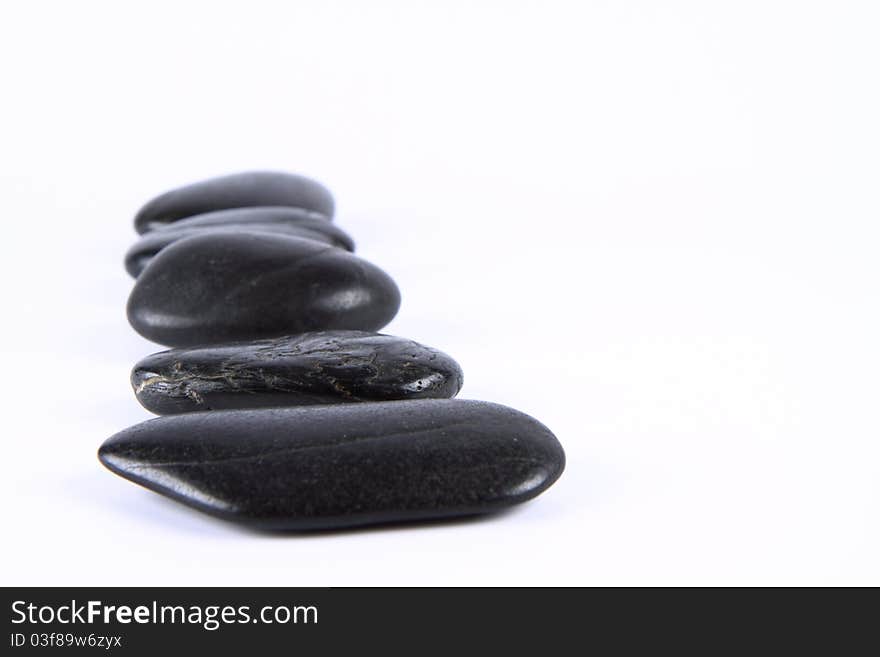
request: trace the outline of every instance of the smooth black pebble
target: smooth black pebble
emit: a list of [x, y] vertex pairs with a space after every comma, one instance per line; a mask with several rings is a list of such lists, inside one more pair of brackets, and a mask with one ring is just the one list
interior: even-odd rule
[[208, 410], [297, 406], [305, 405], [455, 397], [463, 384], [463, 375], [458, 363], [442, 352], [404, 338], [360, 331], [326, 331], [255, 341], [164, 351], [145, 357], [133, 368], [131, 380], [137, 399], [147, 409], [159, 415]]
[[181, 220], [146, 233], [125, 255], [125, 268], [131, 276], [137, 278], [156, 254], [167, 246], [181, 239], [208, 231], [229, 233], [258, 232], [300, 237], [335, 246], [350, 251], [354, 251], [354, 242], [347, 233], [318, 213], [290, 207], [246, 207], [211, 212]]
[[526, 501], [548, 488], [561, 475], [565, 460], [563, 449], [548, 428], [525, 414], [497, 404], [466, 400], [420, 400], [296, 408], [216, 411], [156, 418], [122, 431], [102, 444], [98, 458], [113, 472], [206, 513], [260, 528], [275, 530], [310, 530], [481, 514]]
[[180, 239], [157, 254], [137, 279], [128, 301], [127, 314], [132, 327], [144, 337], [167, 346], [181, 347], [274, 337], [317, 330], [342, 329], [376, 331], [391, 321], [400, 306], [400, 293], [394, 281], [378, 267], [343, 250], [310, 240], [279, 235], [210, 233]]
[[289, 206], [317, 212], [331, 219], [334, 212], [334, 201], [330, 191], [316, 181], [300, 175], [279, 172], [255, 171], [222, 176], [201, 181], [166, 192], [145, 204], [136, 215], [134, 222], [136, 231], [142, 234], [160, 226], [188, 217], [216, 210], [252, 206]]

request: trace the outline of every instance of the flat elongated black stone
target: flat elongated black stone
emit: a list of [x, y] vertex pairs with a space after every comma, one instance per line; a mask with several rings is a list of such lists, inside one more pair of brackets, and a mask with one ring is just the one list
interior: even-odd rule
[[256, 408], [411, 399], [454, 397], [461, 388], [463, 376], [459, 365], [445, 353], [403, 338], [359, 331], [325, 331], [265, 340], [165, 351], [145, 357], [132, 369], [131, 382], [137, 398], [144, 407], [158, 415], [208, 410]]
[[207, 231], [232, 233], [245, 232], [261, 232], [305, 238], [353, 251], [354, 243], [351, 237], [340, 228], [319, 214], [297, 208], [276, 207], [250, 207], [216, 211], [181, 220], [149, 232], [134, 244], [125, 257], [125, 267], [129, 274], [136, 278], [158, 252], [175, 241]]
[[329, 191], [319, 183], [300, 175], [278, 172], [255, 171], [239, 173], [205, 180], [169, 191], [153, 199], [143, 206], [137, 214], [134, 221], [137, 233], [143, 233], [162, 225], [187, 217], [216, 210], [252, 206], [289, 206], [315, 211], [331, 219], [334, 212], [334, 201]]
[[134, 329], [146, 338], [167, 346], [189, 346], [274, 337], [317, 330], [349, 329], [375, 331], [391, 321], [400, 306], [400, 294], [393, 280], [378, 267], [343, 250], [309, 240], [278, 235], [207, 233], [179, 240], [161, 251], [137, 279], [128, 301], [128, 318]]
[[554, 434], [536, 420], [510, 408], [485, 402], [458, 400], [418, 400], [295, 408], [217, 411], [156, 418], [122, 431], [103, 443], [98, 457], [112, 472], [210, 514], [265, 529], [306, 530], [477, 514], [496, 510], [530, 499], [549, 487], [561, 475], [566, 457]]

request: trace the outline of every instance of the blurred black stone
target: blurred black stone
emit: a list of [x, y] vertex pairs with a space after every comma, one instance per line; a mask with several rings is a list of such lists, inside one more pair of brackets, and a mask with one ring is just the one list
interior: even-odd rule
[[217, 210], [253, 206], [288, 206], [316, 212], [330, 219], [334, 213], [334, 201], [330, 191], [316, 181], [300, 175], [278, 172], [257, 171], [233, 174], [209, 179], [171, 190], [156, 197], [144, 205], [135, 216], [134, 225], [138, 233], [145, 233], [155, 228], [187, 217]]
[[273, 337], [317, 330], [345, 329], [375, 331], [389, 323], [399, 309], [400, 293], [394, 281], [378, 267], [343, 250], [310, 240], [279, 235], [210, 233], [180, 239], [158, 253], [137, 279], [128, 301], [128, 318], [135, 330], [148, 339], [169, 346], [188, 346]]

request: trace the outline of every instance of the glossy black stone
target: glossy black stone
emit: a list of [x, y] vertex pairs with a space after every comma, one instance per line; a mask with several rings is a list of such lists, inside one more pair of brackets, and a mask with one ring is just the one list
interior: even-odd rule
[[103, 464], [117, 474], [209, 514], [264, 529], [281, 530], [309, 530], [478, 514], [496, 510], [531, 499], [549, 487], [563, 472], [565, 456], [553, 433], [533, 418], [501, 405], [469, 400], [418, 400], [276, 409], [214, 411], [156, 418], [122, 431], [104, 443], [98, 453]]
[[205, 180], [169, 191], [151, 200], [140, 209], [134, 220], [135, 228], [141, 234], [163, 225], [187, 217], [217, 210], [250, 206], [289, 206], [317, 212], [331, 219], [334, 212], [334, 201], [330, 192], [318, 182], [300, 175], [278, 172], [255, 171], [239, 173]]
[[136, 278], [158, 252], [175, 241], [207, 231], [232, 233], [245, 232], [257, 232], [279, 234], [310, 239], [354, 252], [354, 242], [347, 233], [320, 214], [296, 208], [275, 206], [277, 207], [250, 207], [216, 211], [180, 220], [149, 232], [134, 244], [125, 257], [125, 267], [129, 274]]
[[464, 378], [458, 364], [446, 354], [408, 339], [359, 331], [325, 331], [265, 340], [163, 351], [144, 358], [132, 369], [131, 382], [138, 400], [145, 408], [159, 415], [209, 410], [276, 407], [394, 400], [455, 397], [461, 387]]
[[393, 280], [378, 267], [343, 250], [310, 240], [279, 235], [207, 233], [182, 239], [163, 249], [137, 279], [128, 301], [128, 318], [134, 329], [143, 336], [160, 344], [177, 347], [266, 338], [318, 330], [346, 329], [376, 331], [391, 321], [399, 308], [400, 294]]

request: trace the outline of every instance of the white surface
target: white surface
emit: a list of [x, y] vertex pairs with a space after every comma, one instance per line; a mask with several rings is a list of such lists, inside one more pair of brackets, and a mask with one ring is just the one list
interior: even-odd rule
[[[878, 242], [880, 124], [878, 12], [873, 2], [590, 3], [470, 1], [342, 3], [6, 3], [0, 18], [3, 243], [2, 416], [3, 584], [188, 585], [543, 584], [880, 584], [880, 478]], [[131, 283], [121, 265], [138, 206], [167, 187], [250, 167], [296, 170], [323, 180], [338, 196], [338, 223], [354, 235], [361, 254], [392, 273], [403, 291], [402, 311], [386, 332], [412, 337], [453, 354], [466, 370], [463, 397], [493, 400], [529, 412], [553, 429], [568, 452], [567, 471], [545, 495], [509, 514], [480, 522], [299, 537], [258, 536], [192, 512], [108, 473], [94, 455], [106, 436], [150, 416], [136, 404], [126, 378], [133, 362], [159, 348], [138, 337], [125, 322], [124, 306]]]

